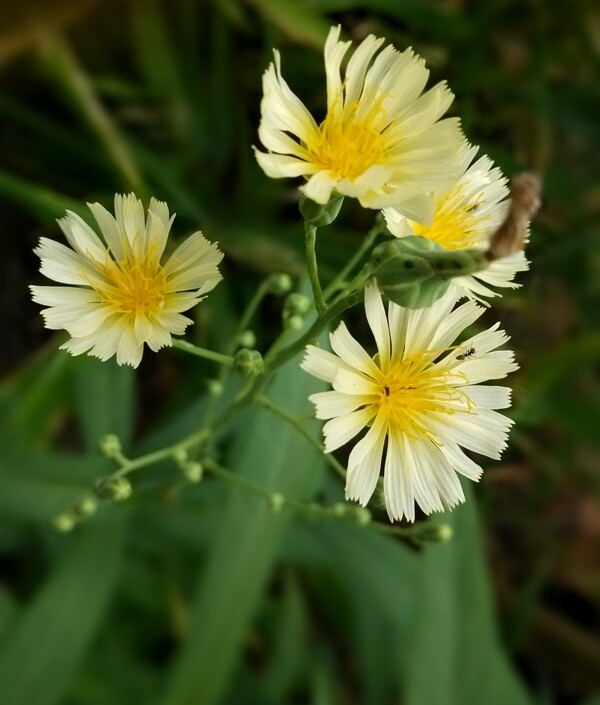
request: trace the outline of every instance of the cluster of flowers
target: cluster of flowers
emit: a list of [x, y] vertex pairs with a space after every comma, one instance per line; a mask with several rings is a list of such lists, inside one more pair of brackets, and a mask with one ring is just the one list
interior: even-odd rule
[[[383, 463], [385, 504], [391, 520], [415, 519], [415, 503], [428, 513], [454, 506], [465, 499], [457, 473], [477, 481], [483, 471], [461, 448], [497, 459], [504, 448], [511, 421], [496, 411], [510, 405], [510, 389], [478, 383], [503, 378], [517, 367], [510, 351], [497, 349], [509, 339], [497, 325], [456, 345], [456, 338], [483, 314], [482, 299], [498, 295], [497, 288], [515, 287], [513, 278], [529, 266], [521, 249], [491, 261], [484, 270], [453, 279], [448, 290], [428, 308], [409, 309], [390, 301], [386, 307], [377, 282], [367, 284], [364, 295], [366, 317], [378, 350], [373, 357], [352, 337], [343, 321], [330, 337], [333, 353], [309, 344], [302, 366], [309, 373], [331, 384], [332, 390], [312, 395], [317, 417], [324, 420], [325, 452], [332, 452], [367, 430], [350, 452], [345, 496], [366, 506], [375, 491]], [[466, 141], [456, 118], [442, 118], [454, 96], [443, 82], [424, 92], [429, 73], [423, 61], [409, 49], [401, 53], [374, 36], [367, 37], [352, 53], [342, 78], [341, 65], [351, 43], [340, 41], [340, 27], [332, 28], [325, 46], [328, 114], [319, 124], [282, 78], [279, 53], [265, 74], [259, 137], [266, 151], [255, 150], [258, 163], [269, 177], [307, 177], [301, 189], [314, 203], [326, 205], [333, 196], [356, 197], [363, 207], [382, 210], [389, 232], [397, 238], [419, 235], [446, 250], [489, 249], [491, 239], [505, 220], [509, 209], [507, 181], [489, 159]], [[34, 300], [47, 307], [43, 312], [47, 327], [67, 330], [71, 338], [63, 347], [74, 355], [87, 353], [105, 360], [115, 355], [119, 364], [139, 365], [145, 343], [152, 351], [171, 344], [171, 335], [181, 335], [192, 320], [181, 314], [195, 305], [220, 281], [221, 252], [197, 231], [178, 247], [166, 262], [161, 263], [172, 221], [166, 204], [151, 200], [146, 218], [141, 201], [131, 195], [115, 197], [115, 217], [98, 203], [89, 205], [103, 236], [103, 241], [79, 216], [71, 212], [59, 222], [71, 248], [44, 238], [37, 249], [43, 274], [67, 287], [32, 286]]]

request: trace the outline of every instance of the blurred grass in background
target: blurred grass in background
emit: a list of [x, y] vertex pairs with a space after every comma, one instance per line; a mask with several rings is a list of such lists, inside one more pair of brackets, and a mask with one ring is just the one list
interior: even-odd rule
[[[50, 0], [0, 7], [0, 201], [2, 205], [2, 381], [0, 388], [0, 700], [3, 705], [235, 704], [502, 705], [592, 704], [600, 686], [600, 552], [599, 250], [600, 14], [592, 2], [381, 0], [134, 0], [128, 2]], [[465, 133], [510, 174], [535, 169], [544, 178], [544, 201], [528, 250], [533, 265], [521, 289], [495, 302], [485, 321], [503, 320], [523, 368], [513, 378], [516, 426], [503, 461], [489, 468], [471, 502], [440, 519], [454, 526], [454, 541], [420, 550], [364, 528], [302, 522], [270, 513], [262, 503], [207, 480], [196, 487], [180, 485], [167, 464], [141, 476], [132, 503], [103, 510], [73, 534], [57, 535], [48, 523], [109, 467], [96, 448], [103, 433], [117, 432], [134, 454], [172, 443], [200, 424], [213, 367], [170, 351], [146, 356], [138, 372], [59, 352], [25, 286], [40, 279], [32, 250], [41, 234], [60, 238], [54, 219], [70, 207], [86, 217], [83, 202], [98, 200], [110, 208], [115, 191], [163, 198], [177, 214], [174, 231], [180, 237], [199, 227], [226, 250], [225, 280], [198, 310], [193, 342], [224, 349], [246, 299], [266, 272], [302, 270], [302, 238], [293, 183], [266, 179], [253, 160], [263, 73], [275, 45], [282, 50], [285, 76], [294, 90], [317, 112], [325, 107], [322, 45], [329, 25], [340, 22], [355, 41], [373, 31], [402, 49], [409, 45], [426, 58], [435, 80], [446, 78], [457, 96], [452, 112], [462, 117]], [[263, 410], [239, 421], [235, 441], [219, 440], [228, 467], [291, 495], [337, 501], [341, 489], [303, 440]], [[339, 227], [319, 238], [325, 278], [345, 262], [374, 216], [347, 202]], [[307, 378], [292, 365], [279, 375], [271, 394], [293, 409], [309, 412]], [[279, 303], [272, 300], [257, 327], [259, 346], [270, 340], [278, 327]]]

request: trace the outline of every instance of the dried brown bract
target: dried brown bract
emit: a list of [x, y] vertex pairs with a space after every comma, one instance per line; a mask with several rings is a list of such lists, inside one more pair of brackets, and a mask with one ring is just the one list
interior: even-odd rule
[[523, 249], [529, 223], [539, 208], [540, 204], [541, 181], [536, 175], [529, 173], [521, 173], [511, 180], [511, 201], [509, 210], [504, 221], [492, 236], [489, 247], [486, 253], [486, 257], [490, 262], [507, 256]]

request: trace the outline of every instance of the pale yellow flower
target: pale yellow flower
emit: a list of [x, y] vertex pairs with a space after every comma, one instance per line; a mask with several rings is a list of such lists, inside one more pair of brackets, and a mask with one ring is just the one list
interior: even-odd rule
[[115, 195], [115, 218], [100, 203], [88, 204], [99, 226], [103, 240], [74, 212], [58, 221], [70, 247], [44, 237], [35, 251], [41, 260], [40, 272], [49, 278], [69, 286], [32, 286], [33, 300], [48, 307], [42, 311], [47, 328], [65, 329], [72, 338], [61, 347], [74, 355], [86, 353], [104, 360], [116, 355], [118, 363], [137, 367], [141, 361], [144, 344], [154, 351], [172, 344], [171, 335], [181, 335], [192, 321], [181, 313], [196, 305], [222, 279], [217, 267], [223, 256], [215, 244], [209, 243], [199, 231], [186, 239], [162, 265], [162, 261], [172, 221], [166, 203], [151, 199], [146, 219], [141, 201], [132, 195]]
[[[389, 231], [397, 237], [417, 235], [432, 240], [447, 250], [459, 250], [469, 248], [486, 250], [494, 233], [506, 217], [509, 207], [507, 179], [486, 155], [474, 161], [478, 148], [463, 141], [458, 158], [458, 176], [450, 187], [436, 195], [434, 219], [429, 223], [420, 222], [407, 218], [398, 209], [388, 208], [383, 211]], [[454, 285], [458, 286], [463, 294], [477, 299], [499, 295], [493, 288], [515, 288], [520, 286], [513, 281], [517, 273], [528, 269], [528, 262], [522, 250], [501, 259], [491, 262], [488, 268], [473, 275], [458, 277], [453, 280]]]
[[432, 192], [447, 188], [456, 180], [457, 156], [462, 136], [457, 118], [440, 120], [452, 102], [454, 96], [443, 82], [423, 93], [429, 74], [422, 59], [410, 49], [400, 53], [391, 44], [381, 50], [384, 40], [370, 35], [356, 49], [347, 64], [343, 80], [340, 73], [341, 63], [352, 43], [339, 41], [340, 26], [331, 29], [325, 45], [325, 67], [327, 78], [327, 115], [319, 125], [282, 77], [279, 52], [264, 75], [259, 137], [267, 152], [255, 150], [258, 162], [267, 175], [274, 178], [305, 176], [309, 180], [301, 188], [307, 197], [320, 204], [326, 204], [334, 193], [356, 197], [364, 207], [375, 208], [393, 206], [405, 215], [428, 223], [433, 215]]
[[375, 490], [382, 468], [385, 503], [390, 519], [415, 519], [415, 503], [427, 514], [452, 507], [465, 500], [458, 474], [477, 481], [482, 472], [481, 467], [463, 452], [462, 447], [488, 457], [498, 459], [504, 447], [512, 421], [494, 410], [510, 407], [510, 388], [479, 384], [501, 378], [517, 368], [512, 351], [497, 349], [509, 339], [496, 325], [457, 344], [455, 338], [486, 310], [471, 300], [456, 307], [457, 290], [450, 290], [427, 309], [407, 309], [389, 302], [387, 316], [378, 287], [374, 283], [365, 289], [365, 313], [376, 343], [377, 354], [373, 357], [353, 338], [343, 322], [330, 336], [332, 353], [311, 345], [307, 347], [302, 366], [305, 371], [331, 384], [334, 390], [313, 394], [310, 398], [315, 405], [317, 418], [327, 420], [324, 430], [326, 452], [334, 451], [368, 429], [349, 454], [345, 496], [365, 506]]

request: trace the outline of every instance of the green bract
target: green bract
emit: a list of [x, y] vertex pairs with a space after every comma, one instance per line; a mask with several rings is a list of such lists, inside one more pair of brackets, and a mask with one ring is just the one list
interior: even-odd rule
[[483, 251], [473, 249], [458, 251], [447, 251], [431, 240], [414, 236], [410, 236], [381, 244], [373, 250], [371, 261], [373, 272], [380, 289], [388, 299], [399, 305], [410, 308], [421, 308], [429, 306], [446, 291], [452, 278], [468, 275], [481, 270], [488, 266]]
[[302, 216], [305, 222], [316, 227], [322, 227], [333, 223], [340, 211], [344, 198], [343, 196], [335, 196], [331, 198], [327, 204], [323, 205], [315, 202], [303, 195], [301, 195], [299, 203], [299, 208]]

